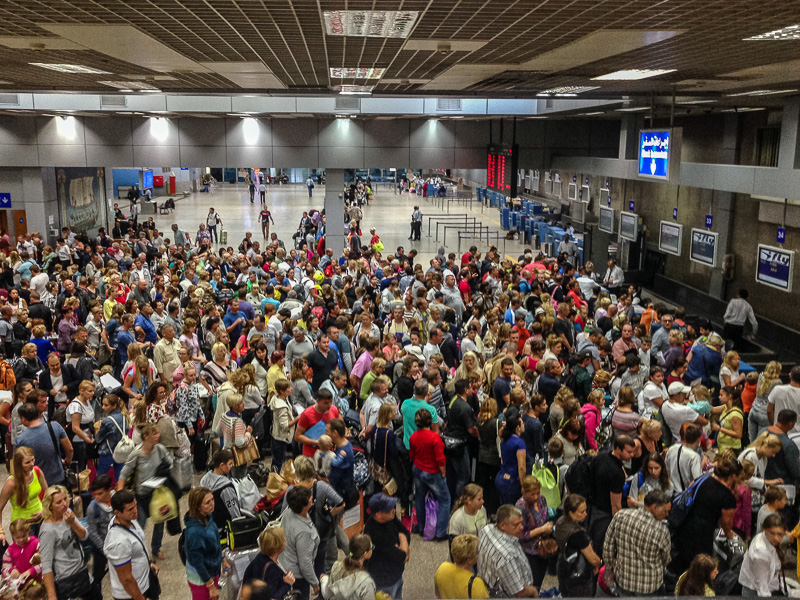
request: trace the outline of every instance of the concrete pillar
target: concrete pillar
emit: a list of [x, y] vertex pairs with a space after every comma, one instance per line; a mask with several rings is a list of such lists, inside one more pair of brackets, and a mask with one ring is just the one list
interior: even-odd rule
[[332, 248], [334, 257], [340, 256], [345, 245], [344, 224], [344, 201], [342, 193], [344, 185], [344, 170], [327, 168], [325, 177], [326, 181], [324, 205], [326, 217], [326, 248]]
[[[57, 197], [56, 169], [52, 167], [45, 168], [22, 168], [22, 181], [24, 200], [24, 208], [26, 212], [27, 228], [29, 232], [38, 232], [49, 242], [54, 243], [59, 234], [62, 224], [59, 217], [60, 213]], [[53, 235], [51, 229], [56, 229], [57, 233]], [[50, 216], [54, 217], [51, 225]]]
[[633, 160], [637, 159], [638, 136], [637, 117], [633, 114], [624, 114], [621, 120], [619, 142], [619, 147], [618, 158], [621, 160]]
[[800, 128], [800, 97], [792, 97], [785, 100], [781, 125], [781, 134], [778, 164], [778, 168], [782, 170], [790, 170], [800, 167], [800, 152], [798, 152], [798, 143], [800, 143], [800, 135], [798, 135]]

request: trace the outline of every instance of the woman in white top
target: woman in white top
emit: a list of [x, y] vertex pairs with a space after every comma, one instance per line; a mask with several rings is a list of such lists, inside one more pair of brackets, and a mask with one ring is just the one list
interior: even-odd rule
[[478, 535], [481, 529], [486, 526], [488, 522], [484, 501], [483, 488], [477, 484], [471, 483], [464, 487], [461, 497], [457, 500], [448, 525], [448, 535], [453, 537], [464, 534]]
[[782, 555], [779, 546], [786, 532], [783, 524], [782, 517], [776, 514], [772, 514], [765, 519], [763, 531], [754, 537], [744, 557], [738, 581], [742, 586], [742, 596], [770, 597], [774, 591], [782, 591], [786, 584], [781, 582], [782, 574]]
[[639, 409], [642, 415], [648, 418], [653, 414], [659, 412], [662, 404], [670, 398], [666, 387], [664, 383], [665, 374], [663, 369], [657, 365], [650, 368], [648, 381], [644, 386], [637, 399]]
[[768, 485], [779, 485], [785, 483], [781, 478], [766, 480], [764, 479], [768, 458], [773, 458], [782, 450], [782, 443], [779, 437], [765, 430], [738, 457], [740, 463], [746, 460], [754, 465], [755, 471], [747, 482], [752, 491], [752, 511], [757, 513], [760, 508], [764, 503], [764, 493]]
[[91, 309], [90, 315], [86, 322], [85, 326], [88, 332], [88, 341], [87, 345], [94, 355], [98, 349], [101, 339], [101, 334], [106, 324], [104, 319], [102, 306], [98, 305]]
[[[16, 288], [12, 288], [8, 294], [8, 298], [7, 305], [13, 307], [15, 314], [18, 310], [28, 308], [25, 300], [20, 297], [19, 292]], [[11, 321], [12, 325], [17, 322], [16, 316], [12, 316]]]
[[747, 375], [739, 373], [740, 358], [737, 352], [730, 351], [726, 353], [719, 375], [720, 383], [721, 387], [736, 387], [742, 385]]
[[95, 386], [93, 382], [88, 380], [84, 380], [80, 383], [78, 396], [66, 407], [66, 416], [73, 433], [72, 442], [74, 450], [74, 459], [78, 464], [78, 470], [83, 471], [87, 465], [87, 446], [94, 443], [93, 428], [95, 414], [91, 402], [94, 396]]

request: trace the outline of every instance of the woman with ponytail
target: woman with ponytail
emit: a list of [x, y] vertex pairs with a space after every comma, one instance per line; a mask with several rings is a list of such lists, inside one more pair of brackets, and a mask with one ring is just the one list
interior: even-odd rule
[[372, 556], [373, 546], [371, 538], [365, 534], [357, 534], [349, 541], [349, 554], [341, 561], [337, 561], [332, 568], [330, 576], [327, 581], [322, 583], [322, 595], [327, 600], [374, 600], [376, 592], [376, 584], [364, 567], [364, 562]]

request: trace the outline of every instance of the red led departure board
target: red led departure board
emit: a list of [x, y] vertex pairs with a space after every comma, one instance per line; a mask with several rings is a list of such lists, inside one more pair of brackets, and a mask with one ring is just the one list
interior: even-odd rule
[[512, 197], [517, 196], [517, 184], [515, 174], [517, 170], [518, 158], [517, 159], [518, 149], [516, 145], [508, 145], [504, 146], [496, 145], [489, 145], [487, 149], [487, 187]]

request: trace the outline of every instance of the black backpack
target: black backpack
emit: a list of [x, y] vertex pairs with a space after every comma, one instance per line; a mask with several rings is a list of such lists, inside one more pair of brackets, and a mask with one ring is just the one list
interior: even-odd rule
[[594, 482], [594, 462], [597, 457], [587, 454], [583, 454], [577, 458], [568, 468], [565, 475], [565, 482], [571, 494], [578, 494], [584, 497], [589, 504], [593, 496]]

